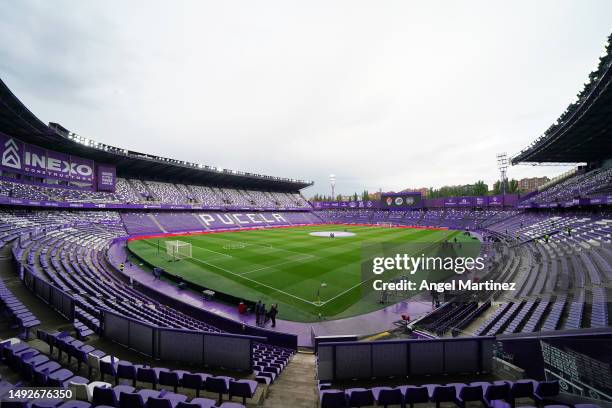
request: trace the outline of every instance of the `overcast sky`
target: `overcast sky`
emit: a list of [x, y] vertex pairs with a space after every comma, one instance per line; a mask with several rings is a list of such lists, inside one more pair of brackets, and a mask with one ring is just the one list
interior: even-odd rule
[[[117, 147], [233, 169], [316, 181], [304, 194], [329, 193], [328, 174], [337, 174], [337, 192], [388, 190], [470, 183], [482, 178], [490, 185], [497, 179], [496, 152], [514, 154], [534, 140], [557, 118], [580, 89], [597, 62], [612, 27], [612, 0], [446, 1], [288, 1], [68, 1], [0, 1], [0, 77], [43, 122], [54, 121], [79, 134]], [[517, 166], [508, 169], [509, 177], [556, 175], [568, 168]]]

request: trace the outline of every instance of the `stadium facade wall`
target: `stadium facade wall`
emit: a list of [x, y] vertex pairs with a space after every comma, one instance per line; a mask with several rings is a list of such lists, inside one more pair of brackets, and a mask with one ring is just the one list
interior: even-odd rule
[[266, 342], [266, 338], [247, 335], [242, 335], [226, 333], [218, 333], [157, 327], [107, 310], [101, 310], [102, 336], [153, 358], [193, 365], [203, 365], [213, 367], [223, 367], [244, 371], [252, 369], [252, 354], [254, 342]]
[[495, 337], [466, 337], [462, 338], [428, 339], [424, 340], [404, 340], [361, 342], [347, 342], [319, 343], [317, 352], [318, 367], [318, 377], [320, 381], [330, 381], [354, 379], [368, 379], [376, 377], [433, 375], [468, 373], [488, 373], [492, 371], [493, 348]]

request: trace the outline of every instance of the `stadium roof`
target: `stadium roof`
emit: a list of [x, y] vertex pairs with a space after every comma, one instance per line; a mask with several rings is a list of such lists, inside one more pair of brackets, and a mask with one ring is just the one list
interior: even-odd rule
[[592, 162], [612, 158], [612, 35], [609, 35], [606, 50], [606, 54], [601, 57], [598, 68], [589, 75], [589, 81], [577, 96], [577, 101], [571, 104], [556, 122], [539, 138], [512, 158], [512, 164], [525, 163], [542, 163], [546, 162], [563, 163]]
[[118, 176], [133, 177], [186, 183], [279, 191], [296, 191], [314, 184], [310, 181], [299, 180], [262, 175], [219, 168], [141, 153], [99, 143], [73, 133], [56, 123], [45, 124], [25, 107], [0, 78], [0, 131], [26, 142], [46, 148], [94, 160], [98, 162], [117, 165]]

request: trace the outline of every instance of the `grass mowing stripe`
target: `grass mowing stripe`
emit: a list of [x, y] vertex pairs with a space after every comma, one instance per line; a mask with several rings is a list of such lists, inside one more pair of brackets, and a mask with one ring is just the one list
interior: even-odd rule
[[282, 265], [298, 262], [303, 260], [312, 259], [313, 256], [308, 255], [308, 256], [303, 257], [303, 258], [285, 261], [280, 263], [267, 266], [259, 268], [249, 271], [241, 273], [240, 276], [244, 276], [244, 275], [264, 270], [272, 268], [275, 268]]
[[[345, 294], [359, 287], [364, 283], [368, 281], [362, 281], [350, 288], [338, 294], [332, 298], [325, 301], [325, 302], [322, 303], [325, 304], [336, 299]], [[432, 246], [439, 242], [440, 242], [447, 238], [448, 237], [444, 236], [437, 241], [433, 243], [432, 242]], [[369, 280], [373, 279], [373, 277], [369, 279]]]
[[[132, 241], [129, 245], [131, 250], [155, 266], [159, 266], [173, 274], [216, 291], [255, 301], [261, 298], [264, 303], [278, 303], [281, 310], [279, 318], [300, 321], [317, 321], [319, 313], [330, 318], [346, 317], [386, 307], [376, 302], [360, 302], [362, 290], [353, 288], [364, 284], [360, 281], [363, 244], [381, 245], [385, 244], [398, 245], [409, 243], [430, 243], [455, 236], [466, 238], [456, 232], [435, 230], [334, 225], [319, 225], [277, 229], [264, 229], [185, 236], [177, 238], [192, 243], [194, 259], [169, 263], [165, 252], [156, 254], [154, 241]], [[341, 231], [355, 232], [356, 236], [331, 238], [310, 236], [310, 232]], [[324, 290], [320, 290], [322, 281], [327, 284]]]
[[[264, 286], [268, 288], [279, 292], [292, 297], [298, 300], [308, 303], [313, 304], [312, 302], [306, 300], [299, 297], [262, 283], [249, 278], [244, 277], [241, 275], [209, 262], [198, 258], [192, 257], [192, 258], [185, 259], [190, 262], [198, 262], [206, 265], [215, 269], [217, 269], [230, 274], [236, 277], [244, 279], [258, 285]], [[147, 244], [154, 245], [153, 243], [147, 242]]]

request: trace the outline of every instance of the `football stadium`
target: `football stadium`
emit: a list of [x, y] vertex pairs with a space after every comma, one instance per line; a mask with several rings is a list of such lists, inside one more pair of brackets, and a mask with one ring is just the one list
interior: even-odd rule
[[[560, 116], [540, 118], [551, 126], [513, 155], [498, 154], [494, 190], [400, 189], [342, 196], [340, 176], [329, 176], [330, 188], [308, 180], [229, 169], [153, 154], [153, 142], [135, 150], [82, 136], [57, 122], [45, 123], [27, 103], [40, 88], [20, 96], [7, 78], [22, 67], [0, 68], [0, 407], [116, 408], [373, 407], [601, 408], [612, 406], [612, 35], [599, 39], [605, 48], [592, 72], [584, 72], [585, 86]], [[550, 166], [565, 166], [563, 171], [532, 188], [513, 186], [506, 173], [525, 164], [535, 173]], [[462, 172], [430, 157], [430, 166], [412, 169], [409, 161], [402, 166], [418, 178], [433, 170], [449, 175]], [[317, 147], [299, 143], [312, 166], [318, 166]], [[220, 144], [207, 150], [205, 158], [223, 154]], [[274, 160], [274, 148], [258, 153]], [[62, 106], [63, 112], [82, 109], [76, 105]], [[233, 145], [229, 154], [239, 154], [240, 145]], [[348, 138], [343, 147], [363, 141]]]

